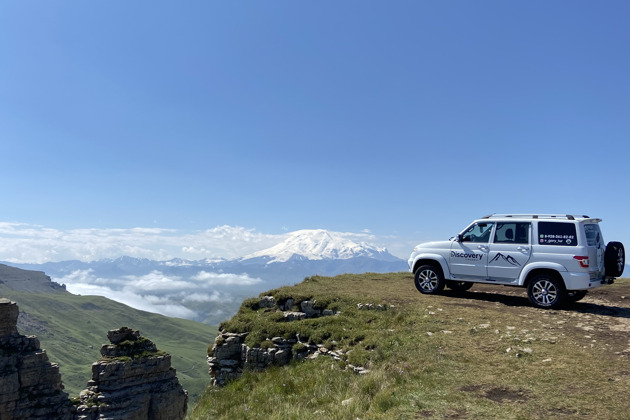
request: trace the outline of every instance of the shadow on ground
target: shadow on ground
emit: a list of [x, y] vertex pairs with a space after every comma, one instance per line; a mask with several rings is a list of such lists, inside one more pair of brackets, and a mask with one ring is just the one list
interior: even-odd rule
[[[524, 296], [525, 292], [519, 289], [515, 292], [510, 290], [506, 287], [506, 293], [502, 293], [500, 288], [496, 286], [489, 290], [472, 290], [464, 292], [455, 292], [451, 290], [445, 290], [442, 295], [461, 300], [459, 303], [452, 302], [456, 305], [471, 306], [476, 306], [473, 301], [497, 303], [512, 307], [533, 307], [528, 298]], [[560, 310], [572, 310], [581, 313], [603, 315], [613, 317], [630, 319], [630, 307], [618, 306], [612, 302], [608, 303], [595, 303], [589, 302], [589, 294], [584, 301], [565, 304]], [[606, 296], [601, 294], [592, 296], [606, 301]]]

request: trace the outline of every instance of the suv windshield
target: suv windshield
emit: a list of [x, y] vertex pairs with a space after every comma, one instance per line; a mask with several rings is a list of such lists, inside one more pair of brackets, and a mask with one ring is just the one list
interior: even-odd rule
[[490, 235], [495, 222], [485, 222], [483, 223], [476, 223], [468, 228], [462, 235], [463, 236], [462, 240], [465, 242], [474, 242], [489, 243]]

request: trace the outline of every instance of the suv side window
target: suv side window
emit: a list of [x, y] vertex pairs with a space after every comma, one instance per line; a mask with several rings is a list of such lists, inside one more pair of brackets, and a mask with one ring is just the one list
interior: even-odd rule
[[531, 223], [523, 222], [506, 222], [504, 223], [498, 223], [495, 234], [494, 243], [523, 244], [529, 244]]
[[538, 222], [538, 237], [540, 245], [576, 246], [577, 246], [577, 237], [575, 224], [571, 223], [547, 222]]
[[485, 222], [483, 223], [476, 223], [467, 229], [463, 234], [463, 242], [488, 243], [490, 238], [490, 235], [495, 222]]

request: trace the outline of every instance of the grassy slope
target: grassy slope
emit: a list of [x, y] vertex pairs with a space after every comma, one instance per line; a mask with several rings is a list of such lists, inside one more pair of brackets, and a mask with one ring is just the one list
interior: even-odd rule
[[102, 297], [94, 296], [78, 296], [67, 293], [55, 293], [41, 294], [16, 292], [0, 284], [0, 296], [8, 298], [18, 303], [21, 314], [26, 320], [25, 326], [19, 329], [21, 334], [38, 336], [42, 347], [47, 353], [51, 362], [59, 364], [65, 389], [71, 395], [77, 395], [86, 385], [91, 376], [91, 365], [100, 358], [100, 347], [108, 342], [106, 331], [124, 326], [139, 330], [141, 334], [155, 343], [159, 349], [168, 352], [172, 357], [172, 363], [177, 371], [177, 377], [189, 394], [190, 401], [194, 403], [210, 381], [206, 359], [207, 347], [216, 335], [216, 328], [199, 323], [182, 319], [172, 318], [137, 310]]
[[[343, 312], [338, 316], [290, 323], [277, 323], [278, 314], [268, 310], [256, 310], [252, 301], [246, 301], [237, 315], [224, 325], [228, 331], [252, 329], [250, 344], [278, 335], [298, 333], [315, 341], [324, 341], [326, 346], [349, 350], [348, 359], [372, 369], [367, 375], [358, 375], [344, 369], [342, 364], [324, 356], [256, 373], [250, 373], [220, 389], [209, 388], [190, 414], [191, 419], [300, 419], [304, 418], [367, 419], [449, 418], [454, 419], [522, 419], [627, 418], [630, 406], [626, 391], [630, 388], [628, 357], [613, 350], [623, 350], [627, 345], [627, 333], [616, 329], [629, 327], [630, 309], [591, 303], [579, 303], [565, 310], [547, 311], [530, 307], [521, 289], [497, 288], [499, 295], [475, 285], [470, 293], [458, 296], [450, 292], [437, 296], [420, 295], [415, 289], [410, 274], [392, 274], [345, 275], [332, 278], [314, 277], [296, 286], [270, 291], [275, 296], [310, 296], [329, 307]], [[356, 310], [358, 302], [395, 305], [393, 309], [382, 312]], [[611, 345], [595, 336], [598, 328], [610, 335]], [[621, 293], [628, 293], [628, 279], [619, 282]], [[613, 293], [617, 285], [606, 288]]]

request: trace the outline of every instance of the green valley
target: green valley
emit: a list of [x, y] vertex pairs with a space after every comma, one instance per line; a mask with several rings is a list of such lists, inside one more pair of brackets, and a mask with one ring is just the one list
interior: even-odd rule
[[[171, 354], [173, 367], [177, 370], [177, 376], [189, 395], [191, 406], [210, 382], [206, 360], [207, 346], [216, 336], [216, 328], [201, 323], [140, 311], [100, 296], [79, 296], [71, 294], [62, 289], [52, 289], [45, 284], [42, 273], [18, 270], [31, 276], [23, 279], [5, 280], [0, 275], [0, 296], [16, 302], [20, 310], [18, 328], [21, 334], [37, 335], [51, 362], [59, 365], [65, 389], [71, 396], [76, 395], [85, 387], [91, 375], [91, 365], [101, 357], [100, 350], [102, 345], [108, 343], [107, 331], [124, 326], [136, 329], [156, 344], [158, 348]], [[20, 287], [27, 290], [14, 290], [29, 281], [29, 287]]]

